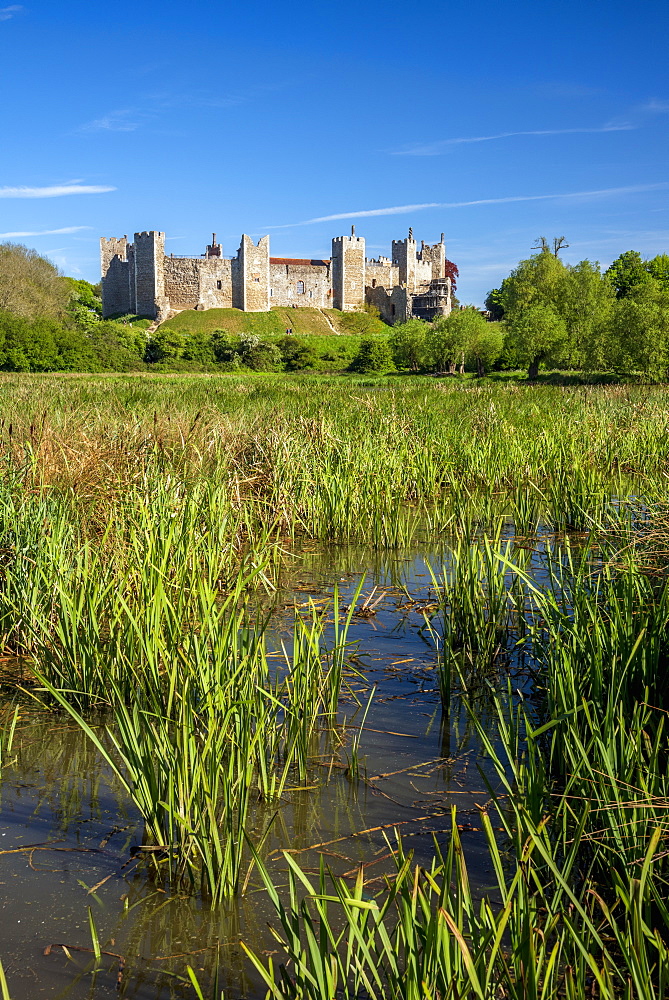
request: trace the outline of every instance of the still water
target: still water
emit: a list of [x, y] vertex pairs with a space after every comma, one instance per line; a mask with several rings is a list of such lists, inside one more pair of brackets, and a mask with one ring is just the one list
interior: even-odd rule
[[[195, 995], [185, 979], [189, 964], [198, 974], [206, 996], [215, 967], [230, 998], [265, 995], [241, 954], [240, 938], [258, 952], [275, 952], [276, 943], [267, 926], [274, 918], [255, 871], [241, 900], [213, 910], [202, 900], [177, 893], [150, 878], [137, 852], [142, 834], [138, 816], [85, 737], [70, 721], [55, 713], [45, 713], [26, 698], [11, 753], [0, 771], [0, 953], [13, 999], [135, 997], [148, 1000]], [[303, 870], [316, 872], [321, 854], [337, 874], [353, 873], [363, 861], [370, 895], [383, 886], [383, 873], [391, 870], [388, 851], [398, 832], [419, 863], [432, 856], [433, 835], [446, 842], [455, 804], [473, 881], [483, 890], [491, 880], [478, 823], [478, 806], [488, 798], [484, 777], [495, 781], [459, 699], [455, 696], [448, 719], [442, 715], [435, 669], [437, 653], [425, 619], [436, 610], [429, 566], [440, 571], [444, 554], [437, 545], [383, 554], [364, 548], [310, 546], [301, 549], [277, 601], [269, 640], [275, 650], [288, 639], [293, 607], [324, 599], [337, 584], [344, 604], [349, 602], [364, 577], [358, 608], [366, 601], [371, 611], [355, 616], [348, 639], [355, 641], [354, 666], [339, 711], [348, 724], [346, 742], [336, 755], [330, 750], [316, 766], [313, 786], [286, 794], [279, 807], [256, 817], [257, 834], [270, 827], [264, 850], [274, 883], [285, 883], [285, 863], [280, 849], [292, 849]], [[351, 774], [351, 744], [371, 696], [359, 748], [359, 772]], [[91, 917], [105, 953], [97, 968], [91, 950]], [[526, 683], [520, 665], [509, 664], [517, 685]], [[534, 574], [541, 574], [541, 549], [534, 555]], [[9, 702], [0, 702], [6, 719]]]

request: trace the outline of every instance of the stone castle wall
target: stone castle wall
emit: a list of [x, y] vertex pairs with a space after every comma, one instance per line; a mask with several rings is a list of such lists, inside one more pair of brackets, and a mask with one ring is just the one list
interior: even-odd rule
[[211, 257], [199, 261], [199, 275], [200, 279], [199, 302], [200, 306], [205, 309], [214, 308], [231, 308], [233, 304], [232, 261], [226, 258]]
[[104, 301], [104, 317], [115, 315], [134, 313], [135, 296], [131, 294], [131, 266], [129, 262], [118, 257], [114, 257], [110, 261], [102, 282], [104, 291], [103, 295]]
[[445, 247], [443, 242], [433, 245], [428, 245], [422, 242], [420, 252], [415, 241], [411, 235], [406, 239], [392, 242], [392, 262], [398, 268], [399, 278], [399, 284], [405, 284], [410, 294], [417, 294], [426, 290], [432, 280], [443, 278], [445, 274]]
[[164, 262], [165, 294], [169, 301], [172, 309], [182, 309], [195, 308], [200, 300], [200, 271], [201, 261], [194, 258], [187, 259], [167, 257]]
[[350, 237], [336, 237], [332, 242], [331, 261], [294, 258], [271, 258], [268, 235], [256, 242], [244, 234], [236, 258], [220, 257], [220, 246], [214, 242], [202, 257], [165, 257], [165, 233], [153, 231], [134, 234], [134, 243], [128, 243], [127, 237], [101, 239], [103, 316], [132, 313], [162, 320], [173, 310], [234, 307], [246, 311], [268, 311], [271, 306], [306, 306], [360, 311], [368, 301], [379, 307], [382, 318], [389, 323], [403, 322], [413, 314], [430, 318], [430, 313], [442, 315], [450, 311], [450, 283], [445, 284], [445, 244], [423, 245], [418, 253], [411, 229], [408, 239], [392, 242], [392, 257], [366, 261], [364, 238], [355, 236], [354, 227]]
[[293, 259], [270, 258], [270, 306], [308, 306], [318, 308], [332, 308], [332, 292], [329, 261], [312, 261]]
[[365, 279], [366, 287], [374, 288], [379, 287], [391, 288], [400, 284], [399, 277], [399, 268], [391, 263], [387, 258], [382, 260], [367, 260], [365, 268]]
[[406, 287], [398, 285], [388, 288], [382, 286], [372, 287], [368, 285], [366, 291], [366, 300], [378, 309], [381, 319], [390, 325], [406, 322], [411, 317], [411, 302], [412, 298], [408, 293]]
[[406, 286], [411, 294], [415, 289], [417, 256], [416, 243], [411, 235], [403, 240], [392, 240], [392, 263], [398, 268], [399, 276], [399, 284]]

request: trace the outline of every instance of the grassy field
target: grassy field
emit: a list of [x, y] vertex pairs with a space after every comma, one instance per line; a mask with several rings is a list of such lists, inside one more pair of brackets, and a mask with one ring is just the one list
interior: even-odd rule
[[[84, 731], [144, 820], [146, 843], [161, 846], [145, 863], [169, 884], [213, 902], [244, 892], [249, 862], [263, 881], [282, 931], [281, 960], [247, 952], [274, 998], [409, 998], [662, 1000], [669, 988], [669, 786], [667, 763], [669, 592], [666, 581], [669, 402], [664, 388], [405, 383], [371, 387], [323, 378], [4, 376], [0, 404], [0, 627], [5, 652], [23, 655], [27, 679]], [[468, 705], [484, 751], [499, 775], [478, 808], [492, 884], [479, 900], [470, 887], [455, 814], [428, 870], [414, 867], [400, 844], [389, 849], [397, 872], [370, 891], [362, 873], [348, 880], [303, 871], [287, 854], [288, 897], [278, 892], [263, 865], [261, 832], [289, 789], [328, 780], [310, 765], [336, 730], [350, 615], [331, 599], [332, 640], [326, 641], [320, 612], [295, 613], [293, 641], [278, 669], [269, 664], [264, 627], [252, 610], [254, 594], [273, 589], [292, 539], [359, 540], [378, 548], [402, 546], [420, 537], [448, 539], [449, 556], [433, 581], [436, 608], [425, 622], [439, 652], [438, 681], [445, 715], [454, 699]], [[540, 539], [545, 551], [543, 584], [528, 575], [527, 558]], [[526, 664], [522, 691], [504, 666], [520, 651]], [[480, 724], [477, 703], [484, 696], [494, 709], [496, 732]]]
[[[332, 309], [274, 307], [267, 313], [246, 312], [236, 309], [212, 309], [203, 311], [185, 310], [168, 320], [162, 325], [180, 332], [197, 333], [223, 329], [231, 335], [254, 334], [264, 337], [285, 335], [286, 329], [292, 329], [295, 335], [345, 335], [351, 332], [351, 315]], [[369, 317], [370, 333], [379, 333], [390, 329]]]

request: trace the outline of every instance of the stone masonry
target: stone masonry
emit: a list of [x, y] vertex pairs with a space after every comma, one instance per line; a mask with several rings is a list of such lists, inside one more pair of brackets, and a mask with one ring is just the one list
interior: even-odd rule
[[356, 236], [354, 226], [350, 236], [333, 238], [331, 260], [271, 257], [269, 235], [256, 242], [245, 234], [235, 257], [224, 257], [215, 235], [200, 258], [165, 255], [165, 233], [154, 231], [135, 233], [133, 244], [126, 236], [100, 239], [103, 311], [105, 317], [126, 314], [142, 315], [161, 321], [172, 311], [233, 307], [245, 311], [264, 312], [275, 306], [335, 308], [347, 311], [363, 310], [366, 304], [377, 306], [383, 320], [391, 324], [404, 321], [414, 315], [427, 320], [451, 312], [451, 284], [445, 273], [446, 256], [443, 233], [439, 244], [417, 246], [410, 228], [408, 238], [392, 242], [392, 257], [365, 258], [365, 238]]

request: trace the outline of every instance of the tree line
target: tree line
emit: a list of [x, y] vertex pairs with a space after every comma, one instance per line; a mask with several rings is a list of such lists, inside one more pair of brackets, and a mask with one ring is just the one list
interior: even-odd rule
[[[525, 368], [529, 378], [537, 378], [540, 367], [642, 376], [662, 380], [669, 378], [669, 256], [664, 253], [646, 261], [635, 250], [622, 253], [605, 272], [588, 259], [569, 265], [559, 258], [566, 241], [561, 236], [550, 243], [541, 237], [536, 253], [519, 263], [499, 287], [487, 294], [485, 314], [472, 307], [460, 307], [430, 324], [416, 319], [386, 329], [387, 336], [261, 337], [254, 334], [230, 335], [224, 330], [183, 332], [164, 325], [147, 337], [148, 320], [133, 316], [103, 321], [99, 286], [62, 276], [55, 266], [32, 250], [13, 244], [0, 244], [0, 371], [257, 370], [267, 371], [346, 370], [362, 373], [397, 371], [458, 374], [469, 370], [481, 377], [492, 370]], [[360, 331], [371, 328], [372, 318], [360, 315]]]
[[536, 377], [541, 365], [555, 368], [626, 373], [638, 372], [659, 379], [667, 378], [669, 366], [669, 256], [663, 253], [645, 262], [637, 251], [624, 252], [603, 273], [598, 263], [584, 260], [572, 265], [564, 263], [559, 256], [564, 238], [554, 239], [552, 251], [544, 239], [538, 253], [520, 262], [500, 286], [489, 293], [485, 304], [492, 318], [502, 322], [504, 330], [503, 359], [508, 366], [526, 366], [530, 378]]
[[485, 315], [472, 307], [464, 307], [429, 325], [414, 319], [393, 328], [389, 340], [395, 366], [413, 371], [464, 372], [466, 366], [481, 376], [492, 368], [512, 370], [525, 368], [530, 379], [536, 378], [541, 368], [611, 373], [630, 376], [636, 374], [662, 380], [669, 378], [669, 255], [662, 254], [645, 261], [636, 250], [622, 253], [605, 272], [589, 259], [567, 265], [558, 256], [566, 244], [563, 236], [549, 242], [540, 237], [538, 252], [518, 264], [500, 286], [487, 294]]

